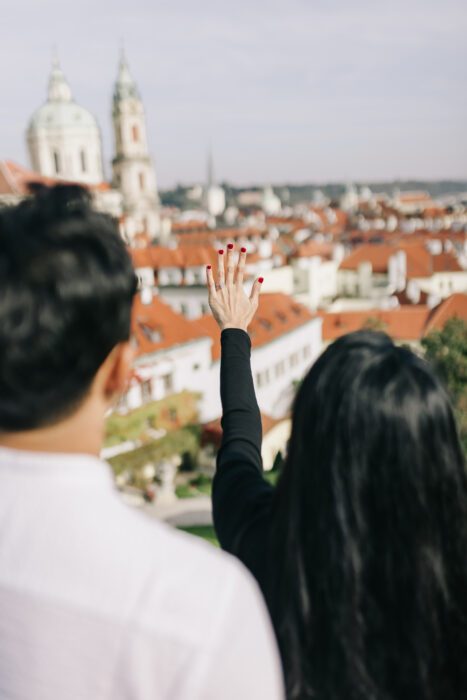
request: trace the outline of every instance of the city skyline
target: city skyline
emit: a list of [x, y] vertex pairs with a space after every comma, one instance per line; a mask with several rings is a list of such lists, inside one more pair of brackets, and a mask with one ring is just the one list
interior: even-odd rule
[[286, 8], [275, 2], [258, 2], [250, 6], [243, 0], [233, 5], [204, 2], [202, 14], [184, 0], [150, 9], [137, 0], [129, 8], [122, 2], [81, 3], [79, 7], [66, 7], [54, 0], [46, 0], [38, 6], [27, 0], [9, 4], [0, 40], [12, 63], [2, 77], [2, 101], [0, 105], [0, 156], [28, 165], [24, 135], [31, 114], [45, 101], [54, 45], [76, 101], [96, 115], [102, 132], [105, 172], [109, 178], [112, 153], [111, 100], [122, 37], [130, 67], [145, 104], [150, 148], [161, 188], [206, 179], [206, 152], [212, 144], [216, 178], [238, 184], [299, 182], [374, 181], [398, 179], [465, 179], [467, 175], [467, 80], [467, 54], [462, 37], [467, 27], [467, 11], [458, 0], [447, 0], [441, 9], [433, 2], [392, 3], [391, 10], [359, 0], [349, 9], [343, 2], [290, 2]]

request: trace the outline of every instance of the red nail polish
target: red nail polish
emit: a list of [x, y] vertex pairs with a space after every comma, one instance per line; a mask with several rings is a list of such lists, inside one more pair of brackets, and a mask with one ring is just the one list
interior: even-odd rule
[[223, 255], [224, 252], [223, 249], [221, 249], [217, 252], [221, 255]]
[[208, 265], [207, 268], [209, 271], [211, 269], [211, 265]]
[[234, 244], [230, 243], [228, 245], [228, 249], [231, 250], [232, 250], [234, 246], [232, 245]]
[[245, 253], [246, 252], [246, 248], [244, 247], [242, 247], [241, 250], [242, 253]]
[[258, 281], [260, 282], [258, 283], [263, 283], [264, 279], [265, 278], [260, 277]]

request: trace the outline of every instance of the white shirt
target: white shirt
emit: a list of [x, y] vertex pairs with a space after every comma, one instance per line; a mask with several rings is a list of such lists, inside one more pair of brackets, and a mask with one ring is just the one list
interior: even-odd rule
[[258, 587], [240, 563], [201, 540], [169, 528], [126, 506], [114, 487], [109, 465], [92, 456], [37, 453], [0, 448], [0, 699], [5, 700], [272, 700], [283, 698], [281, 668], [273, 633]]

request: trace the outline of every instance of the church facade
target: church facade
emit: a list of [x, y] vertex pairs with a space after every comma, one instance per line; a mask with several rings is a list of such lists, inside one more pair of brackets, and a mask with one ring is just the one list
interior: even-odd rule
[[47, 101], [33, 115], [29, 123], [26, 136], [32, 170], [43, 176], [56, 178], [69, 182], [77, 182], [90, 187], [93, 191], [97, 207], [119, 219], [122, 234], [130, 243], [139, 235], [145, 235], [148, 240], [158, 239], [160, 231], [159, 200], [154, 166], [148, 151], [145, 115], [142, 101], [125, 59], [122, 54], [113, 96], [114, 157], [112, 161], [112, 183], [104, 183], [101, 135], [96, 119], [91, 113], [73, 100], [70, 87], [56, 59], [49, 80]]

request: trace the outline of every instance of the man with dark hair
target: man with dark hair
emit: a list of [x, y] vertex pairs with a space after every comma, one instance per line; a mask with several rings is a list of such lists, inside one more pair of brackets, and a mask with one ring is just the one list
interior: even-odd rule
[[127, 384], [134, 352], [129, 340], [132, 301], [137, 283], [129, 256], [112, 220], [92, 210], [87, 192], [77, 186], [43, 188], [17, 206], [0, 211], [0, 697], [29, 700], [122, 699], [220, 700], [282, 698], [282, 678], [273, 635], [259, 592], [245, 570], [232, 559], [199, 540], [152, 521], [124, 505], [114, 487], [110, 469], [99, 457], [106, 412]]

